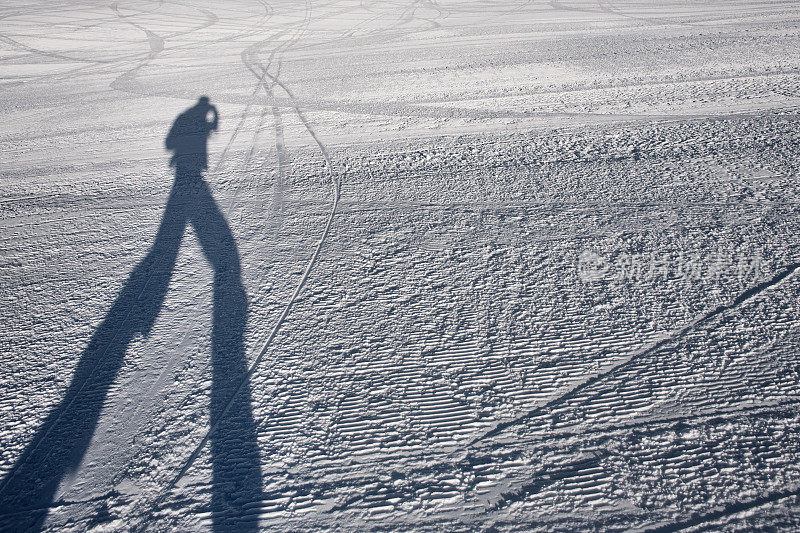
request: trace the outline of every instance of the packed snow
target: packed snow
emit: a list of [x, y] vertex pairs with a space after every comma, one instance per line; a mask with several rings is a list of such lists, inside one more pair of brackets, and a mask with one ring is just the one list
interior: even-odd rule
[[798, 530], [800, 517], [800, 1], [721, 0], [716, 2], [607, 0], [389, 1], [362, 0], [8, 1], [0, 7], [0, 462], [0, 531], [66, 531], [276, 531]]

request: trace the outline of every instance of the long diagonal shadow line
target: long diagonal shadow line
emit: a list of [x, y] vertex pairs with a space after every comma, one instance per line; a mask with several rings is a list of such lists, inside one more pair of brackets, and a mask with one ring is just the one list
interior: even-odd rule
[[[67, 411], [71, 408], [78, 395], [83, 393], [85, 385], [90, 382], [95, 370], [99, 365], [99, 361], [105, 358], [109, 350], [123, 329], [120, 328], [115, 330], [114, 334], [107, 344], [105, 348], [98, 358], [98, 365], [95, 366], [90, 374], [80, 380], [80, 387], [68, 404], [58, 411], [58, 416], [52, 421], [46, 420], [43, 426], [46, 426], [45, 431], [39, 435], [35, 436], [30, 446], [26, 448], [10, 470], [9, 470], [0, 483], [0, 495], [2, 495], [19, 470], [26, 464], [30, 456], [37, 451], [42, 442], [46, 440]], [[130, 306], [122, 321], [127, 322], [134, 307]]]
[[[50, 421], [49, 426], [41, 437], [41, 440], [34, 442], [32, 447], [26, 448], [22, 455], [3, 479], [0, 483], [0, 494], [2, 494], [9, 482], [13, 479], [20, 467], [26, 463], [29, 456], [38, 449], [41, 442], [48, 437], [65, 412], [71, 408], [73, 402], [69, 402], [55, 420]], [[158, 51], [151, 50], [151, 53], [130, 71], [134, 72], [156, 57]], [[87, 383], [91, 382], [96, 365], [89, 374], [83, 380], [77, 394], [82, 393]], [[103, 352], [99, 360], [103, 359], [121, 330], [121, 328], [116, 331]], [[133, 15], [123, 15], [119, 12], [117, 4], [115, 3], [110, 6], [117, 16], [124, 19]], [[131, 307], [122, 319], [122, 325], [128, 322], [132, 309]], [[148, 30], [137, 24], [129, 21], [127, 22], [144, 31]], [[155, 274], [155, 270], [144, 285], [143, 290], [149, 283], [150, 279]], [[152, 13], [158, 10], [161, 6], [157, 6], [147, 13]]]
[[[170, 276], [170, 269], [165, 270], [159, 267], [172, 265], [175, 261], [172, 252], [175, 228], [181, 224], [181, 215], [169, 210], [165, 214], [157, 239], [148, 255], [137, 265], [103, 321], [95, 332], [80, 358], [67, 391], [59, 404], [52, 409], [12, 469], [3, 480], [3, 511], [12, 510], [16, 513], [29, 509], [47, 508], [63, 478], [76, 469], [83, 457], [93, 434], [109, 388], [121, 366], [128, 345], [136, 333], [148, 333], [161, 305], [165, 291], [158, 290]], [[40, 529], [47, 513], [28, 515], [26, 525], [16, 524], [18, 529]], [[69, 428], [58, 424], [68, 414], [74, 422]], [[150, 282], [155, 274], [162, 274], [154, 287]], [[149, 288], [151, 298], [141, 298]], [[95, 390], [86, 388], [90, 381]], [[15, 489], [9, 493], [9, 487]]]

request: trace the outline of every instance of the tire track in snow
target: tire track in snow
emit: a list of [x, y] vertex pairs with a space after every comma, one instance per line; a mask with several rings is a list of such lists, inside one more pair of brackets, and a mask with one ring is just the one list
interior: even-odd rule
[[[110, 88], [118, 90], [124, 90], [125, 85], [133, 83], [139, 71], [153, 60], [159, 54], [165, 49], [165, 43], [166, 39], [189, 34], [215, 25], [219, 19], [217, 15], [207, 10], [195, 7], [200, 12], [204, 15], [206, 20], [198, 25], [189, 29], [171, 33], [164, 37], [160, 36], [138, 24], [131, 21], [125, 20], [126, 16], [122, 15], [116, 2], [109, 6], [123, 21], [142, 31], [146, 34], [151, 52], [136, 66], [121, 75], [110, 84]], [[186, 4], [176, 3], [185, 7], [194, 7]]]

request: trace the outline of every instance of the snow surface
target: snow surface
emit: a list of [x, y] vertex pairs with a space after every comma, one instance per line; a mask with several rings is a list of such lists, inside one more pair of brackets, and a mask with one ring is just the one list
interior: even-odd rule
[[[789, 1], [370, 1], [9, 1], [0, 6], [0, 343], [0, 529], [98, 530], [461, 530], [800, 529], [800, 326], [799, 322], [800, 4]], [[170, 197], [174, 172], [163, 142], [175, 117], [205, 94], [220, 111], [220, 128], [210, 139], [206, 185]], [[176, 217], [155, 240], [165, 210]]]

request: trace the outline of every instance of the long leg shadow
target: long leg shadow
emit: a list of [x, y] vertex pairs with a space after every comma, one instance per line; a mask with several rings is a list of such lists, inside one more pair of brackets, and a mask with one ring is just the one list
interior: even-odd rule
[[[166, 294], [186, 225], [192, 223], [207, 259], [214, 269], [213, 300], [211, 425], [216, 428], [211, 435], [212, 485], [211, 509], [215, 531], [245, 531], [257, 528], [256, 518], [247, 516], [246, 503], [259, 499], [262, 492], [260, 461], [248, 386], [244, 386], [232, 401], [232, 397], [247, 371], [243, 338], [247, 319], [247, 297], [241, 280], [239, 254], [231, 231], [202, 177], [206, 164], [206, 136], [216, 128], [216, 111], [203, 99], [177, 118], [167, 139], [167, 147], [174, 150], [175, 179], [157, 235], [151, 249], [130, 275], [119, 295], [82, 354], [63, 399], [52, 409], [12, 468], [0, 484], [0, 530], [41, 530], [61, 481], [77, 469], [90, 443], [109, 389], [119, 372], [128, 345], [137, 333], [149, 335]], [[213, 109], [213, 121], [209, 124], [205, 117]]]

